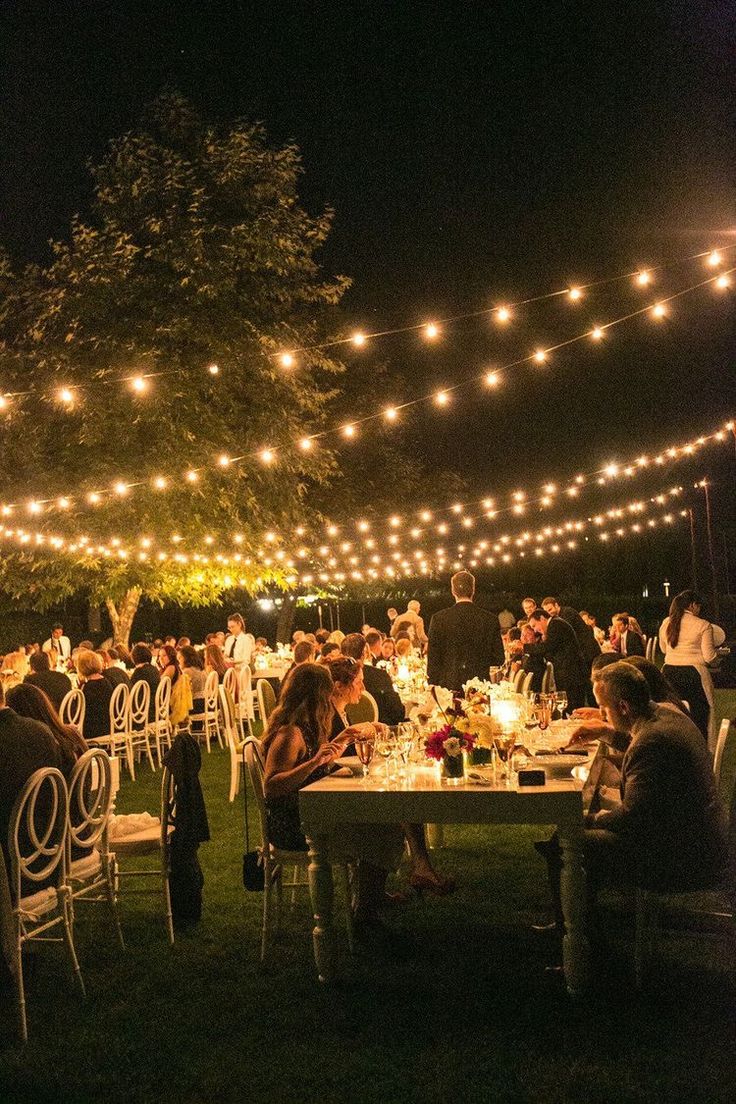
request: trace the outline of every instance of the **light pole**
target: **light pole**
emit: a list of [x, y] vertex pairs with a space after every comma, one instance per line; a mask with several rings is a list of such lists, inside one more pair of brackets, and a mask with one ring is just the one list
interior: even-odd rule
[[719, 597], [713, 545], [711, 504], [709, 486], [709, 481], [705, 478], [701, 480], [700, 485], [704, 491], [706, 510], [706, 524], [709, 564], [710, 565], [711, 581], [714, 613], [717, 618], [719, 615]]

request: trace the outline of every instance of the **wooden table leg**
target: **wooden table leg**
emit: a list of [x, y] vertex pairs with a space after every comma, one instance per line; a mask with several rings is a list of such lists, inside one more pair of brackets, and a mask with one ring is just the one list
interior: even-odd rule
[[568, 992], [572, 995], [580, 995], [586, 990], [589, 982], [589, 957], [590, 951], [586, 928], [585, 874], [583, 864], [583, 836], [582, 827], [575, 826], [559, 829], [559, 838], [562, 852], [561, 891], [561, 903], [565, 927], [563, 942], [563, 963]]
[[327, 858], [327, 836], [316, 836], [308, 840], [310, 861], [308, 870], [310, 895], [315, 924], [313, 931], [314, 956], [320, 982], [330, 982], [335, 976], [335, 938], [333, 926], [333, 903], [334, 891], [331, 865]]

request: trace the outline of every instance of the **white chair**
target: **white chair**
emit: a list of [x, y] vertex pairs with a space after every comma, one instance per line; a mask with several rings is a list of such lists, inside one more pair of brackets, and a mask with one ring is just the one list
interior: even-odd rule
[[253, 736], [253, 726], [255, 719], [255, 691], [252, 684], [252, 675], [249, 665], [243, 665], [238, 671], [238, 696], [236, 706], [236, 713], [241, 736], [244, 741], [249, 735]]
[[[176, 790], [173, 776], [168, 768], [164, 768], [162, 777], [160, 823], [136, 832], [115, 837], [111, 841], [116, 886], [123, 880], [156, 877], [160, 879], [167, 931], [170, 944], [174, 944], [174, 933], [169, 884], [170, 852], [170, 836], [174, 829], [176, 810]], [[155, 868], [138, 868], [124, 869], [120, 868], [120, 860], [130, 856], [158, 855], [160, 860]], [[146, 888], [133, 887], [125, 893], [146, 893]]]
[[[272, 891], [275, 890], [274, 927], [278, 932], [280, 925], [283, 888], [292, 889], [292, 901], [298, 888], [308, 888], [307, 872], [309, 865], [309, 857], [307, 851], [286, 851], [275, 846], [270, 840], [266, 813], [263, 782], [264, 766], [260, 741], [250, 736], [244, 743], [244, 755], [248, 773], [256, 800], [260, 820], [264, 869], [264, 890], [261, 947], [261, 961], [265, 961], [270, 936]], [[346, 906], [348, 942], [351, 954], [353, 950], [353, 931], [348, 868], [347, 864], [341, 864]], [[294, 867], [292, 880], [285, 882], [283, 878], [283, 869], [286, 864]]]
[[145, 752], [152, 771], [156, 769], [152, 754], [149, 730], [150, 696], [150, 685], [142, 679], [131, 686], [129, 697], [129, 733], [131, 750], [135, 758], [136, 753]]
[[256, 689], [259, 712], [264, 733], [267, 727], [269, 716], [276, 704], [276, 695], [270, 683], [265, 679], [258, 679]]
[[349, 704], [346, 708], [346, 714], [350, 725], [367, 722], [377, 723], [379, 714], [378, 707], [376, 700], [368, 691], [364, 690], [358, 702], [354, 704]]
[[211, 740], [213, 735], [218, 739], [218, 743], [222, 746], [222, 742], [220, 730], [218, 706], [218, 673], [213, 670], [208, 673], [205, 680], [203, 699], [203, 712], [190, 715], [190, 722], [202, 727], [196, 734], [204, 737], [208, 754], [211, 749]]
[[716, 788], [720, 792], [721, 780], [721, 775], [724, 752], [728, 739], [731, 721], [727, 718], [722, 721], [720, 726], [714, 753], [713, 769], [715, 778]]
[[[16, 800], [10, 817], [8, 839], [10, 874], [8, 879], [4, 861], [0, 861], [0, 927], [8, 963], [16, 990], [20, 1038], [25, 1043], [28, 1038], [22, 956], [25, 945], [35, 940], [42, 942], [59, 942], [63, 938], [73, 971], [83, 996], [85, 989], [73, 941], [73, 915], [67, 877], [68, 793], [63, 775], [56, 768], [42, 768], [31, 775]], [[46, 934], [57, 926], [62, 928], [62, 937], [56, 937]], [[39, 887], [34, 893], [29, 883]]]
[[77, 687], [67, 692], [62, 700], [59, 711], [59, 715], [61, 720], [64, 725], [71, 725], [77, 728], [80, 734], [83, 730], [84, 721], [86, 709], [86, 701], [82, 690]]
[[229, 802], [233, 802], [240, 788], [240, 778], [243, 761], [243, 752], [244, 742], [240, 734], [237, 717], [237, 710], [230, 693], [224, 683], [219, 689], [219, 694], [225, 740], [230, 756], [230, 779]]
[[109, 727], [108, 734], [93, 738], [88, 741], [91, 746], [101, 747], [107, 750], [111, 756], [117, 756], [120, 750], [124, 753], [129, 773], [132, 779], [135, 780], [135, 770], [130, 738], [129, 686], [122, 683], [114, 688], [109, 705]]
[[656, 662], [657, 650], [657, 639], [656, 635], [652, 635], [646, 642], [645, 654], [645, 658], [651, 662]]
[[169, 718], [171, 691], [171, 679], [167, 676], [162, 676], [156, 690], [154, 701], [154, 719], [148, 723], [147, 730], [148, 737], [153, 739], [156, 750], [156, 757], [160, 768], [163, 760], [162, 745], [167, 748], [170, 744], [170, 725]]
[[531, 690], [533, 679], [533, 672], [527, 672], [524, 677], [521, 688], [521, 692], [524, 694], [528, 694]]
[[222, 686], [224, 686], [232, 696], [234, 703], [237, 698], [237, 673], [235, 667], [229, 667], [226, 671], [222, 679]]
[[516, 693], [521, 693], [522, 689], [522, 685], [526, 675], [526, 673], [521, 666], [513, 677], [513, 688]]
[[[76, 763], [69, 781], [69, 830], [67, 834], [67, 883], [70, 889], [72, 908], [75, 902], [105, 902], [109, 907], [120, 946], [125, 947], [118, 916], [113, 877], [114, 856], [109, 853], [108, 826], [113, 799], [111, 763], [109, 756], [101, 749], [93, 748], [82, 755]], [[84, 853], [74, 859], [74, 850]]]

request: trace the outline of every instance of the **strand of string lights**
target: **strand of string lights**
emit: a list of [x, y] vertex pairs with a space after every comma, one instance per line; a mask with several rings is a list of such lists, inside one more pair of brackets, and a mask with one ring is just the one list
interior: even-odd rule
[[[563, 297], [573, 303], [579, 303], [591, 290], [615, 283], [633, 280], [635, 286], [642, 289], [649, 288], [655, 280], [655, 274], [702, 259], [708, 267], [719, 268], [723, 262], [723, 256], [736, 248], [736, 244], [727, 244], [717, 248], [706, 250], [667, 262], [535, 295], [500, 305], [441, 318], [436, 321], [415, 323], [373, 332], [354, 331], [350, 336], [269, 354], [282, 368], [291, 369], [297, 366], [299, 354], [322, 351], [346, 345], [360, 348], [379, 338], [407, 333], [421, 332], [428, 341], [433, 342], [440, 338], [443, 328], [467, 319], [494, 316], [497, 322], [504, 325], [509, 323], [518, 309], [531, 304]], [[57, 387], [52, 397], [62, 408], [71, 411], [78, 405], [85, 391], [114, 384], [125, 384], [137, 398], [146, 396], [152, 380], [181, 371], [177, 369], [159, 369], [154, 371], [140, 371], [111, 378], [64, 384]], [[8, 412], [13, 401], [35, 393], [33, 389], [0, 392], [0, 412]], [[214, 379], [222, 374], [220, 365], [214, 361], [205, 365], [203, 370]], [[731, 284], [728, 271], [714, 278], [719, 287], [726, 290]], [[597, 327], [594, 332], [601, 331], [595, 339], [602, 337], [605, 327]]]
[[[569, 549], [582, 533], [594, 532], [604, 541], [610, 534], [606, 526], [635, 517], [632, 532], [652, 507], [657, 508], [680, 496], [684, 488], [675, 487], [644, 500], [637, 500], [610, 507], [586, 518], [567, 518], [533, 532], [502, 533], [476, 540], [471, 546], [459, 542], [454, 548], [438, 547], [433, 549], [418, 546], [419, 534], [411, 533], [412, 547], [408, 550], [400, 546], [401, 536], [394, 531], [383, 543], [372, 537], [357, 540], [288, 549], [281, 546], [279, 536], [271, 530], [263, 534], [262, 546], [247, 555], [238, 550], [245, 540], [242, 533], [233, 534], [230, 539], [236, 550], [217, 545], [223, 539], [209, 534], [203, 539], [204, 549], [192, 549], [182, 534], [173, 534], [168, 542], [147, 533], [127, 544], [117, 537], [92, 538], [84, 534], [70, 537], [39, 531], [31, 532], [23, 528], [0, 527], [0, 540], [13, 543], [23, 550], [70, 556], [89, 562], [96, 560], [118, 560], [197, 567], [228, 567], [237, 571], [252, 568], [262, 573], [277, 570], [293, 573], [293, 586], [299, 581], [306, 583], [313, 578], [312, 571], [322, 575], [327, 569], [370, 572], [382, 569], [386, 562], [398, 563], [403, 569], [413, 565], [421, 574], [440, 573], [471, 555], [471, 566], [482, 564], [493, 566], [516, 548], [518, 553], [562, 538]], [[311, 566], [306, 574], [302, 569], [307, 563]], [[296, 536], [306, 536], [303, 529]], [[650, 517], [645, 524], [652, 527]]]
[[[585, 331], [575, 336], [507, 364], [491, 372], [481, 373], [438, 391], [423, 394], [400, 404], [377, 411], [339, 427], [323, 430], [300, 438], [293, 446], [306, 453], [320, 440], [337, 434], [349, 440], [356, 436], [359, 427], [379, 419], [395, 424], [401, 412], [422, 403], [434, 402], [439, 407], [447, 406], [453, 393], [480, 381], [492, 388], [497, 386], [504, 372], [532, 363], [546, 363], [551, 352], [591, 338], [595, 340], [596, 335], [646, 313], [658, 321], [667, 316], [669, 303], [708, 285], [715, 286], [735, 272], [735, 268], [716, 277], [710, 277], [617, 319]], [[38, 514], [50, 509], [68, 510], [74, 506], [99, 506], [128, 494], [133, 490], [146, 488], [161, 492], [168, 490], [171, 486], [196, 485], [205, 472], [226, 469], [254, 458], [266, 466], [276, 464], [281, 448], [266, 446], [235, 456], [221, 453], [211, 465], [191, 466], [179, 479], [157, 475], [137, 480], [116, 479], [111, 488], [98, 487], [82, 494], [67, 492], [52, 498], [33, 495], [26, 497], [26, 508], [32, 513]], [[20, 505], [19, 501], [4, 503], [0, 510], [6, 516]]]

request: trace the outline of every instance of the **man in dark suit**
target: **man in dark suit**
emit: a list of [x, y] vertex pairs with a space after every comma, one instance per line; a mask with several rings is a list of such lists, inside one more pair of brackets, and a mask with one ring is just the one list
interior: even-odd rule
[[132, 656], [134, 668], [131, 678], [131, 687], [139, 681], [146, 681], [149, 685], [150, 690], [149, 713], [149, 721], [153, 721], [155, 717], [155, 696], [160, 680], [160, 673], [152, 663], [152, 654], [150, 649], [146, 644], [138, 643], [132, 649]]
[[[589, 893], [606, 884], [630, 884], [661, 892], [693, 891], [713, 888], [724, 875], [727, 862], [727, 817], [718, 795], [708, 752], [698, 728], [681, 712], [652, 703], [645, 678], [634, 666], [622, 660], [594, 672], [594, 693], [605, 719], [614, 731], [601, 737], [624, 755], [621, 770], [621, 804], [589, 815], [584, 836], [585, 864]], [[559, 926], [561, 919], [559, 904], [560, 857], [555, 836], [542, 851], [547, 859]]]
[[51, 669], [48, 652], [40, 652], [30, 656], [30, 673], [25, 676], [24, 682], [35, 686], [44, 692], [58, 711], [64, 697], [72, 688], [71, 681], [67, 675], [62, 672]]
[[369, 662], [369, 654], [365, 637], [358, 633], [352, 633], [347, 635], [341, 645], [342, 654], [357, 660], [364, 661], [363, 674], [365, 689], [376, 701], [378, 708], [378, 721], [388, 725], [395, 725], [405, 720], [405, 709], [400, 697], [394, 688], [389, 675], [384, 669], [375, 667]]
[[613, 623], [617, 637], [617, 650], [622, 658], [628, 656], [645, 656], [645, 650], [644, 643], [640, 635], [631, 628], [628, 615], [620, 614], [615, 617]]
[[505, 658], [498, 617], [474, 604], [475, 578], [469, 571], [461, 570], [451, 578], [451, 589], [456, 605], [437, 612], [430, 621], [428, 651], [428, 683], [452, 690], [460, 690], [465, 682], [473, 678], [488, 679], [490, 666], [501, 666]]
[[561, 606], [557, 598], [553, 597], [548, 597], [543, 599], [541, 606], [551, 617], [560, 617], [568, 623], [573, 630], [577, 639], [588, 671], [596, 656], [602, 653], [591, 626], [584, 621], [578, 611], [570, 606]]
[[546, 610], [539, 608], [532, 613], [529, 620], [531, 628], [541, 637], [538, 643], [524, 644], [524, 650], [527, 655], [534, 657], [542, 657], [545, 661], [553, 663], [556, 689], [567, 692], [569, 711], [584, 706], [585, 701], [589, 667], [584, 660], [578, 641], [572, 628], [564, 619], [558, 616], [550, 617]]

